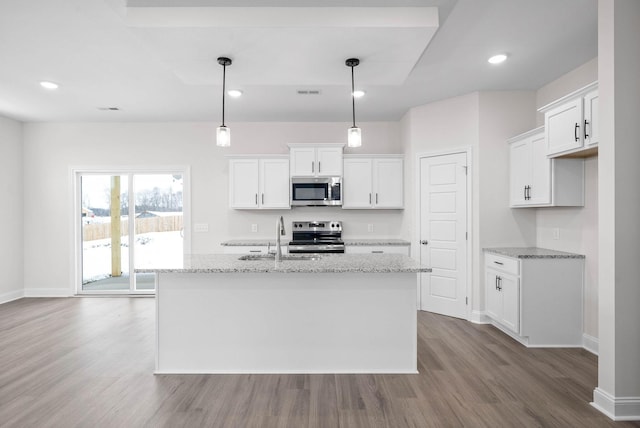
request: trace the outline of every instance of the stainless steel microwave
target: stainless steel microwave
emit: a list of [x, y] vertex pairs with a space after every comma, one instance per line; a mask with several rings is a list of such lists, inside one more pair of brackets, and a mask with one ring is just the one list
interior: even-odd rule
[[342, 205], [342, 196], [341, 177], [291, 177], [291, 206], [338, 206]]

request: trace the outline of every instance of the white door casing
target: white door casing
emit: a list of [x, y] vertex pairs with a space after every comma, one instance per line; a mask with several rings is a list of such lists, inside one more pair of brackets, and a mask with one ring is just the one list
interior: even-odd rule
[[419, 160], [419, 194], [420, 262], [432, 268], [432, 273], [420, 274], [421, 309], [459, 318], [467, 318], [467, 175], [467, 153], [457, 153], [436, 156], [424, 157]]

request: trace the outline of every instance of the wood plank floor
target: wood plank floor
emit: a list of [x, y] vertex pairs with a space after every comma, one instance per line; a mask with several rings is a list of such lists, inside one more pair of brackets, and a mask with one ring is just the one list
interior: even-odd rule
[[493, 328], [423, 312], [418, 314], [419, 375], [153, 375], [155, 303], [153, 298], [59, 298], [55, 299], [23, 299], [0, 306], [0, 427], [368, 427], [640, 427], [640, 423], [614, 423], [589, 405], [597, 379], [597, 358], [582, 349], [527, 349]]

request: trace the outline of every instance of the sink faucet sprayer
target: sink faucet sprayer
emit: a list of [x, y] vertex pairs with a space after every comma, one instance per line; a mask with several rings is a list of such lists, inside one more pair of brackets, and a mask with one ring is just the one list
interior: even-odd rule
[[276, 248], [275, 261], [279, 263], [282, 259], [281, 240], [281, 236], [285, 236], [285, 230], [283, 218], [281, 215], [277, 222], [276, 227]]

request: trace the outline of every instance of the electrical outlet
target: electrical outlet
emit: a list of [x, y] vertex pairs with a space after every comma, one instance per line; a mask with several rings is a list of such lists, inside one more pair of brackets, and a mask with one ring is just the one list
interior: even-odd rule
[[258, 224], [251, 224], [251, 232], [258, 232]]
[[374, 230], [374, 224], [368, 224], [367, 228], [368, 232], [373, 232]]
[[558, 240], [560, 236], [560, 229], [558, 228], [553, 228], [552, 235], [553, 233], [553, 238], [554, 240]]
[[194, 224], [194, 232], [208, 232], [208, 224], [206, 223], [198, 223]]

